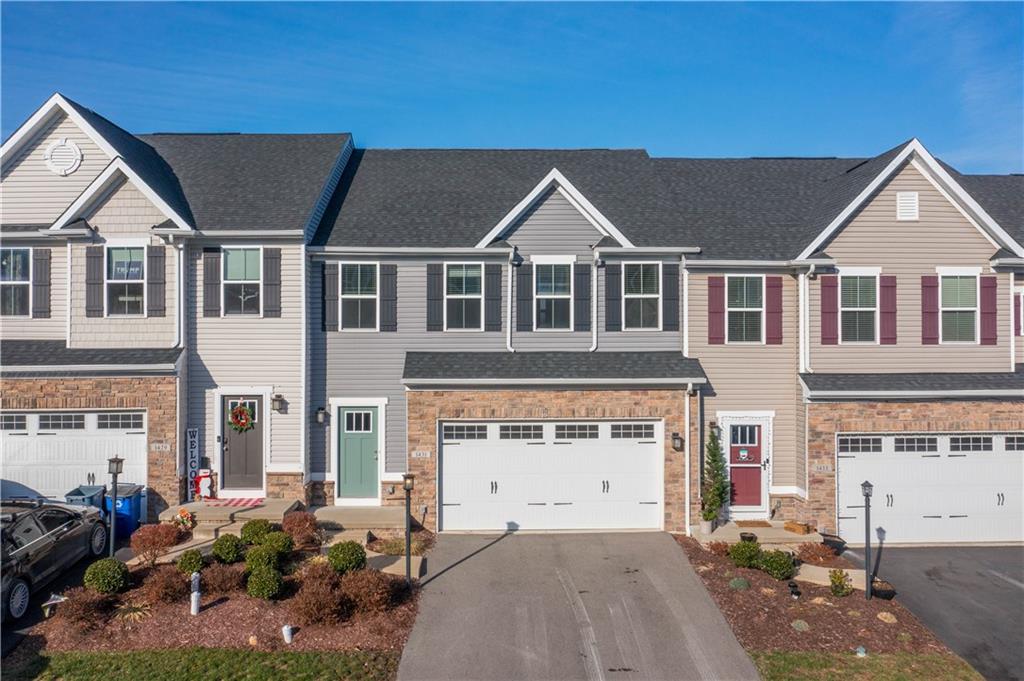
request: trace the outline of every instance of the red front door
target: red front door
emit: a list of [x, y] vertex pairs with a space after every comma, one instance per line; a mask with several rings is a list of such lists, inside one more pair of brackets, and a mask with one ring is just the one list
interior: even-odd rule
[[745, 424], [730, 426], [729, 464], [730, 468], [731, 507], [762, 507], [762, 429], [760, 425]]

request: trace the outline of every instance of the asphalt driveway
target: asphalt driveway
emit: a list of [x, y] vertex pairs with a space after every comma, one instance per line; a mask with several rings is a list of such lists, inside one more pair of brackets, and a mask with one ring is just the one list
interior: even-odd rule
[[[938, 637], [989, 680], [1024, 679], [1024, 547], [956, 547], [896, 548], [884, 547], [878, 565], [877, 576], [893, 584], [897, 591], [897, 599], [931, 629]], [[845, 553], [862, 564], [862, 548]]]
[[617, 534], [441, 535], [429, 557], [418, 618], [402, 657], [398, 677], [403, 681], [444, 679], [503, 680], [565, 680], [758, 679], [757, 672], [673, 538], [663, 533], [621, 533]]

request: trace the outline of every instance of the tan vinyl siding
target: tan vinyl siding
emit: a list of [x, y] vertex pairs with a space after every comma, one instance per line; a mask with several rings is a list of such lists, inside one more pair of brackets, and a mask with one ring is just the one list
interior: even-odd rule
[[[962, 267], [967, 266], [982, 267], [982, 274], [990, 274], [989, 260], [997, 249], [912, 165], [903, 168], [851, 221], [824, 249], [835, 260], [841, 271], [843, 267], [881, 267], [881, 275], [895, 275], [897, 279], [897, 343], [893, 345], [821, 345], [821, 315], [820, 278], [809, 282], [809, 315], [810, 367], [818, 372], [1008, 371], [1010, 350], [1008, 338], [1010, 274], [1000, 274], [998, 294], [998, 344], [994, 346], [970, 345], [921, 345], [921, 276], [936, 274], [936, 266]], [[916, 221], [896, 221], [896, 192], [918, 191], [920, 219]]]
[[[45, 248], [51, 251], [50, 269], [51, 277], [50, 318], [15, 317], [0, 317], [0, 339], [64, 339], [66, 335], [67, 319], [66, 293], [67, 289], [67, 250], [62, 242], [49, 241], [33, 244], [31, 248]], [[8, 242], [4, 246], [19, 247], [20, 243]], [[31, 309], [31, 292], [30, 294], [30, 311]]]
[[[805, 472], [803, 460], [803, 433], [799, 426], [797, 413], [801, 397], [797, 380], [798, 353], [797, 279], [789, 275], [782, 275], [783, 289], [783, 341], [782, 345], [736, 344], [708, 345], [708, 277], [727, 274], [691, 271], [689, 277], [689, 355], [698, 359], [706, 372], [709, 384], [705, 390], [704, 419], [706, 425], [715, 420], [717, 411], [774, 411], [771, 486], [805, 486]], [[754, 274], [747, 272], [729, 272], [728, 274]]]
[[264, 244], [265, 248], [281, 248], [281, 318], [245, 316], [203, 317], [203, 247], [217, 244], [197, 242], [190, 245], [187, 261], [189, 314], [187, 323], [188, 353], [188, 427], [200, 427], [201, 455], [208, 458], [216, 471], [219, 465], [218, 431], [215, 388], [251, 387], [282, 394], [287, 408], [280, 413], [270, 411], [270, 433], [264, 453], [269, 470], [303, 472], [302, 447], [304, 436], [306, 403], [302, 385], [302, 372], [305, 355], [302, 342], [302, 297], [303, 257], [301, 244]]
[[[110, 158], [66, 115], [59, 114], [38, 132], [35, 139], [27, 143], [9, 159], [3, 159], [2, 187], [2, 223], [50, 224], [70, 205], [110, 162]], [[68, 176], [61, 177], [48, 169], [42, 155], [51, 143], [65, 137], [76, 144], [82, 152], [81, 166]]]
[[[96, 244], [71, 242], [72, 257], [71, 268], [71, 321], [69, 347], [172, 347], [175, 341], [177, 318], [177, 249], [151, 234], [151, 227], [167, 219], [131, 182], [125, 181], [108, 195], [87, 217], [88, 222], [96, 229], [98, 237]], [[118, 245], [127, 241], [165, 246], [165, 292], [166, 312], [164, 317], [86, 317], [86, 249], [88, 245]]]

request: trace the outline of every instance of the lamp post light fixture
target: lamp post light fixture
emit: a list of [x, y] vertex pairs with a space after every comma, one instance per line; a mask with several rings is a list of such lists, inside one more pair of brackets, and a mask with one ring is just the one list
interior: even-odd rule
[[117, 487], [117, 482], [118, 476], [122, 473], [124, 460], [116, 455], [108, 460], [108, 472], [112, 477], [112, 496], [109, 520], [109, 556], [114, 558], [116, 540], [115, 538], [116, 522], [117, 498], [118, 494]]
[[415, 474], [405, 473], [403, 476], [403, 488], [405, 492], [405, 504], [406, 508], [405, 521], [405, 569], [407, 585], [411, 586], [411, 493], [414, 487]]
[[870, 532], [871, 525], [870, 518], [870, 501], [873, 491], [873, 486], [869, 481], [865, 480], [861, 485], [862, 493], [864, 500], [865, 526], [865, 599], [870, 601], [872, 593], [873, 572], [872, 567], [871, 553]]

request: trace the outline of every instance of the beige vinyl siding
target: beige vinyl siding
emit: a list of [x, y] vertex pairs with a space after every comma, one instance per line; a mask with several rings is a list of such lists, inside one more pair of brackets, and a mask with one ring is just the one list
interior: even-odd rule
[[302, 339], [302, 300], [303, 254], [300, 244], [264, 244], [265, 248], [281, 248], [281, 317], [235, 316], [203, 317], [203, 246], [211, 247], [219, 244], [197, 242], [190, 244], [187, 260], [189, 313], [187, 317], [188, 359], [188, 427], [200, 427], [201, 456], [209, 457], [211, 466], [219, 470], [219, 450], [216, 440], [219, 429], [216, 420], [216, 388], [250, 387], [281, 394], [287, 407], [280, 413], [271, 411], [269, 435], [264, 453], [269, 472], [303, 472], [302, 448], [304, 437], [306, 404], [302, 383], [302, 373], [305, 356]]
[[716, 419], [716, 411], [774, 411], [771, 471], [772, 486], [806, 486], [803, 451], [803, 432], [799, 425], [797, 413], [801, 397], [798, 386], [798, 348], [797, 279], [787, 274], [767, 276], [781, 276], [783, 284], [783, 341], [782, 345], [738, 344], [709, 345], [708, 340], [708, 277], [730, 274], [761, 274], [748, 272], [709, 273], [702, 271], [691, 271], [689, 277], [689, 356], [699, 359], [708, 377], [709, 384], [705, 389], [704, 415], [705, 425]]
[[[61, 113], [37, 133], [35, 139], [27, 143], [9, 159], [3, 159], [2, 181], [0, 188], [2, 195], [2, 223], [50, 224], [69, 206], [112, 160], [67, 116]], [[82, 153], [82, 163], [75, 172], [63, 177], [49, 170], [43, 157], [48, 145], [64, 137], [78, 145]]]
[[[99, 239], [93, 244], [71, 242], [71, 321], [69, 347], [172, 347], [175, 341], [177, 318], [177, 249], [151, 234], [151, 227], [167, 219], [130, 181], [125, 181], [110, 193], [86, 218], [96, 230]], [[127, 240], [165, 246], [165, 292], [166, 312], [164, 317], [86, 317], [86, 248], [90, 245], [117, 245]]]
[[[1009, 318], [1010, 274], [999, 274], [998, 303], [998, 344], [994, 346], [971, 345], [921, 345], [921, 276], [936, 274], [936, 266], [964, 267], [969, 266], [982, 267], [982, 274], [990, 274], [989, 260], [997, 249], [913, 166], [907, 165], [877, 194], [824, 249], [835, 260], [841, 272], [843, 267], [881, 267], [881, 275], [895, 275], [897, 279], [897, 341], [895, 345], [857, 344], [821, 345], [821, 313], [820, 278], [809, 281], [809, 311], [810, 367], [817, 372], [1007, 371], [1010, 363]], [[918, 191], [920, 219], [916, 221], [896, 221], [896, 192]]]
[[[67, 251], [64, 243], [52, 241], [31, 244], [31, 248], [45, 248], [51, 251], [50, 268], [51, 272], [50, 307], [50, 318], [15, 317], [0, 317], [0, 339], [64, 339], [66, 335], [67, 319], [66, 293], [67, 289]], [[6, 242], [4, 247], [20, 247], [22, 243]]]

